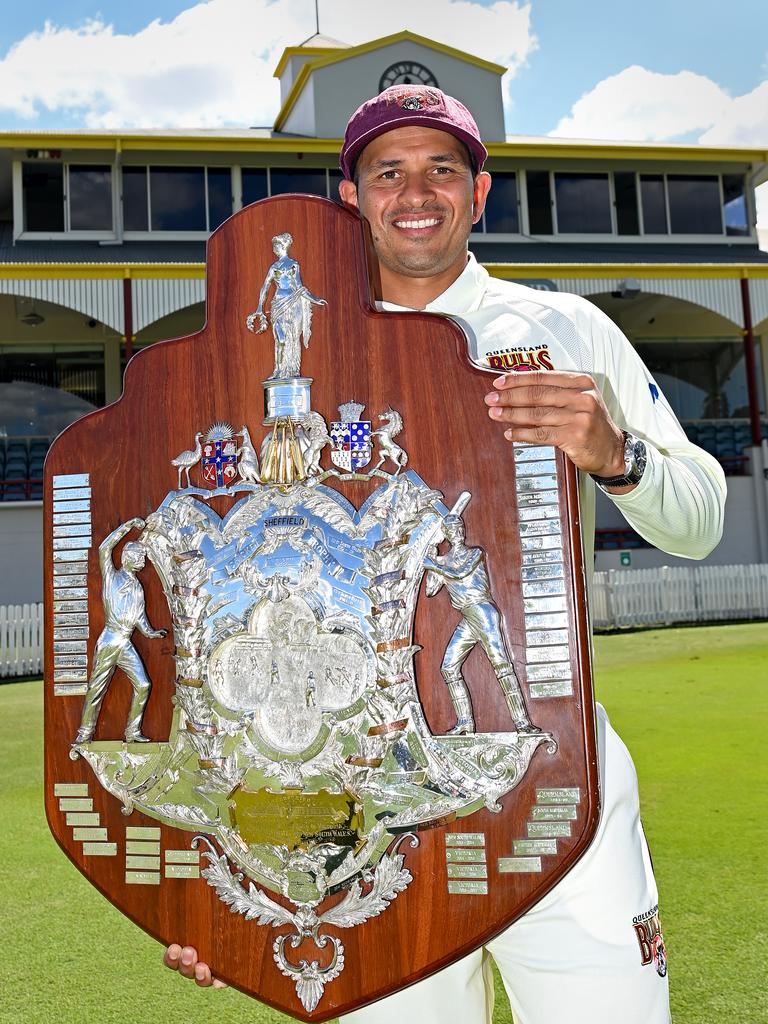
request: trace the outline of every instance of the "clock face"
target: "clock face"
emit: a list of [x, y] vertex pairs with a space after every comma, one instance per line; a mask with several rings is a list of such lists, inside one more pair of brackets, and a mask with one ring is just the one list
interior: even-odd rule
[[438, 87], [438, 83], [432, 72], [425, 66], [417, 62], [404, 60], [393, 64], [385, 70], [381, 77], [379, 85], [380, 92], [393, 85], [424, 85]]

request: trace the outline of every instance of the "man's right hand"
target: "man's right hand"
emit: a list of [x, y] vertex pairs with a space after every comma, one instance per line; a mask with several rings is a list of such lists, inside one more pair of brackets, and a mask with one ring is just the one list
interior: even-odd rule
[[177, 944], [171, 944], [166, 950], [163, 960], [164, 964], [184, 977], [194, 981], [199, 987], [209, 987], [222, 988], [227, 987], [226, 983], [212, 976], [209, 966], [205, 963], [198, 960], [197, 952], [193, 947], [187, 946], [182, 947]]

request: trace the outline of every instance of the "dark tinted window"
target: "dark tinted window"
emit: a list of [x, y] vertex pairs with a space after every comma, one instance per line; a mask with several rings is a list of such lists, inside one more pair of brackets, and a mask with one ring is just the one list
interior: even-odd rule
[[309, 170], [289, 168], [271, 168], [270, 172], [271, 184], [271, 195], [290, 193], [301, 193], [317, 195], [327, 197], [326, 173], [325, 169], [317, 169]]
[[147, 171], [146, 167], [124, 167], [122, 172], [123, 190], [123, 207], [124, 229], [128, 231], [148, 231]]
[[58, 163], [23, 163], [22, 179], [24, 206], [24, 228], [28, 231], [62, 232], [64, 227], [63, 184], [63, 166]]
[[531, 234], [547, 235], [552, 234], [552, 217], [549, 172], [545, 171], [527, 171], [526, 176], [526, 184], [529, 221], [529, 230]]
[[231, 169], [227, 168], [207, 168], [208, 189], [209, 229], [212, 231], [217, 227], [228, 217], [232, 214], [232, 194]]
[[244, 206], [262, 199], [266, 198], [268, 194], [267, 173], [266, 169], [243, 168], [241, 173], [242, 175], [242, 202]]
[[556, 173], [555, 181], [558, 233], [612, 233], [612, 226], [608, 175], [591, 173]]
[[615, 201], [617, 229], [618, 234], [635, 235], [639, 234], [639, 222], [637, 200], [636, 178], [634, 172], [615, 172], [614, 177]]
[[663, 175], [642, 175], [640, 179], [644, 234], [664, 234], [668, 232]]
[[668, 175], [667, 180], [671, 233], [686, 234], [721, 234], [723, 229], [721, 218], [720, 184], [718, 177], [701, 175], [694, 176]]
[[518, 199], [517, 190], [517, 177], [515, 173], [495, 172], [492, 181], [492, 185], [485, 208], [485, 231], [495, 233], [519, 233]]
[[726, 230], [726, 234], [743, 236], [749, 234], [748, 218], [743, 175], [723, 175], [723, 211]]
[[328, 170], [329, 184], [329, 198], [338, 202], [342, 202], [339, 193], [339, 184], [344, 176], [340, 170], [332, 169]]
[[112, 187], [111, 168], [107, 166], [95, 166], [69, 165], [69, 204], [70, 230], [113, 230], [112, 204]]
[[206, 226], [204, 168], [166, 167], [152, 167], [149, 172], [150, 186], [151, 229], [173, 231], [206, 231]]

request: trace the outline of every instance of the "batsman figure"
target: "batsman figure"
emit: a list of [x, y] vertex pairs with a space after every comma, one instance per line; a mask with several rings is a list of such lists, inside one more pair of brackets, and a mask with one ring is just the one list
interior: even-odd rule
[[482, 548], [465, 546], [465, 524], [459, 515], [448, 514], [443, 521], [444, 538], [452, 545], [446, 554], [426, 558], [426, 594], [433, 597], [444, 584], [448, 592], [452, 606], [463, 615], [447, 646], [441, 667], [457, 716], [457, 724], [450, 730], [450, 734], [466, 734], [476, 731], [469, 692], [461, 670], [472, 649], [479, 643], [485, 652], [498, 680], [517, 731], [524, 733], [539, 732], [529, 718], [514, 667], [503, 637], [501, 615], [493, 600]]
[[116, 569], [113, 562], [113, 549], [132, 528], [142, 529], [145, 524], [141, 518], [133, 518], [111, 532], [99, 546], [99, 557], [102, 576], [102, 596], [106, 621], [95, 647], [93, 669], [88, 686], [80, 727], [75, 738], [75, 745], [92, 741], [104, 697], [116, 667], [120, 668], [128, 678], [134, 691], [124, 735], [127, 742], [150, 742], [141, 732], [142, 719], [152, 685], [142, 661], [131, 641], [135, 628], [148, 638], [160, 638], [166, 636], [166, 629], [154, 630], [146, 617], [144, 591], [135, 574], [145, 567], [146, 556], [145, 549], [141, 543], [133, 541], [125, 544], [122, 551], [120, 569]]

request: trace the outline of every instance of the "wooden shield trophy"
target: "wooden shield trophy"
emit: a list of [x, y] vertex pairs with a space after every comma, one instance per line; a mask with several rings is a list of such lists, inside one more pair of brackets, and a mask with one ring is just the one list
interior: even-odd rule
[[371, 299], [364, 224], [356, 213], [321, 198], [290, 196], [257, 202], [228, 220], [208, 242], [207, 324], [198, 334], [153, 345], [130, 361], [121, 400], [78, 421], [57, 438], [47, 458], [45, 482], [46, 718], [46, 813], [55, 838], [80, 871], [129, 917], [160, 941], [194, 945], [217, 977], [304, 1021], [324, 1021], [422, 979], [491, 938], [541, 898], [572, 866], [593, 838], [599, 811], [593, 705], [575, 470], [555, 449], [507, 443], [482, 402], [497, 371], [456, 322], [433, 314], [377, 312]]

